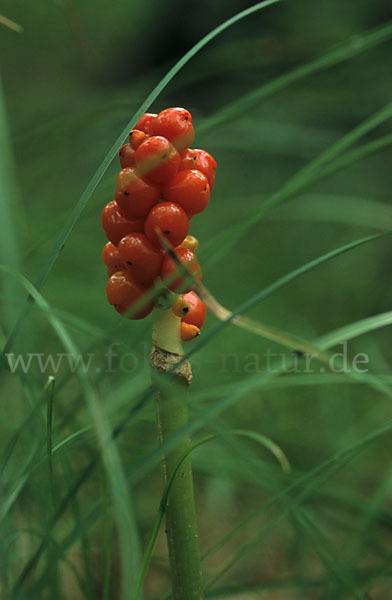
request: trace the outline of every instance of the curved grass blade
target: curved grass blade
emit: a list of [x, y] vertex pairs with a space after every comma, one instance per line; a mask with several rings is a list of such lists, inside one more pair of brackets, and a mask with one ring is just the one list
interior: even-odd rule
[[305, 264], [282, 277], [253, 296], [242, 304], [235, 310], [231, 314], [231, 316], [227, 318], [206, 334], [202, 339], [198, 340], [194, 347], [186, 354], [187, 359], [208, 343], [211, 338], [215, 336], [218, 332], [230, 323], [233, 317], [241, 314], [265, 299], [291, 281], [306, 273], [320, 265], [344, 253], [371, 242], [392, 235], [392, 232], [384, 232], [362, 238], [331, 251]]
[[[323, 590], [329, 593], [330, 581], [330, 577], [283, 577], [283, 578], [267, 580], [261, 584], [248, 584], [226, 587], [206, 592], [206, 598], [214, 598], [222, 600], [226, 600], [230, 598], [254, 596], [257, 600], [269, 592], [275, 594], [281, 592], [289, 592], [296, 591], [299, 593], [306, 593], [306, 597], [309, 598], [309, 592], [320, 594]], [[392, 573], [389, 569], [389, 565], [383, 565], [379, 568], [367, 569], [362, 569], [353, 571], [353, 577], [363, 585], [368, 585], [380, 581], [388, 580], [392, 578]]]
[[[363, 238], [326, 254], [312, 261], [281, 278], [252, 299], [255, 304], [292, 280], [322, 263], [332, 258], [363, 244], [376, 240], [388, 234], [379, 234]], [[54, 527], [58, 520], [67, 508], [72, 498], [89, 478], [94, 471], [98, 463], [98, 456], [96, 455], [82, 472], [60, 504], [51, 521], [49, 531]], [[129, 422], [139, 414], [145, 405], [154, 395], [158, 391], [158, 386], [153, 386], [143, 394], [138, 402], [130, 409], [125, 417], [112, 431], [111, 440], [116, 440]], [[185, 355], [183, 360], [187, 359], [202, 347], [222, 329], [229, 324], [230, 320], [219, 324], [197, 343], [194, 348]], [[46, 547], [45, 539], [25, 568], [24, 573], [28, 574], [35, 566]], [[157, 450], [144, 459], [142, 463], [144, 471], [152, 464], [159, 461], [161, 450]], [[216, 404], [217, 414], [236, 401], [237, 397], [231, 397], [228, 401], [226, 397]], [[142, 468], [135, 465], [131, 480], [136, 481], [140, 475]], [[247, 309], [249, 303], [244, 303], [233, 314], [238, 314]], [[204, 419], [200, 419], [200, 423], [208, 422], [210, 416], [206, 411]], [[252, 378], [252, 385], [260, 386], [259, 378]], [[274, 379], [270, 377], [264, 381], [264, 385], [268, 385], [269, 380]], [[176, 442], [177, 437], [173, 436], [172, 444]], [[164, 445], [163, 450], [169, 449], [169, 445]], [[185, 432], [190, 433], [190, 425]], [[179, 437], [184, 432], [179, 432]]]
[[17, 33], [22, 33], [23, 31], [23, 27], [15, 22], [4, 15], [0, 13], [0, 24], [3, 25], [8, 28]]
[[388, 231], [392, 230], [392, 206], [384, 202], [366, 198], [346, 195], [336, 195], [320, 193], [302, 194], [292, 209], [286, 209], [284, 215], [274, 214], [269, 215], [269, 219], [274, 220], [292, 220], [301, 221], [320, 222], [343, 223], [377, 230], [378, 231]]
[[[390, 235], [390, 232], [365, 237], [328, 253], [308, 263], [284, 276], [245, 302], [232, 313], [233, 316], [240, 314], [267, 297], [297, 277], [338, 255], [362, 245]], [[195, 417], [191, 423], [168, 441], [164, 448], [168, 450], [175, 444], [181, 435], [192, 433], [204, 424], [213, 419], [224, 410], [236, 402], [247, 390], [252, 389], [256, 382], [260, 381], [260, 376], [246, 379], [242, 384], [241, 390], [230, 394], [206, 409], [201, 416]], [[230, 317], [217, 325], [195, 344], [193, 348], [187, 352], [178, 364], [190, 357], [206, 344], [225, 327], [231, 323]], [[137, 481], [144, 470], [159, 461], [160, 449], [153, 451], [139, 462], [133, 466], [133, 471], [131, 475], [131, 481]], [[118, 425], [113, 434], [117, 437], [129, 421], [141, 408], [149, 397], [147, 392], [140, 401], [122, 422]], [[366, 381], [380, 391], [392, 398], [392, 393], [385, 383], [374, 375], [366, 374]], [[262, 377], [263, 384], [267, 384], [271, 380], [279, 373], [279, 368], [273, 372]], [[361, 373], [351, 373], [350, 376], [360, 381], [364, 380]], [[317, 347], [317, 340], [307, 342], [311, 346]], [[161, 377], [161, 385], [164, 385], [166, 377]], [[155, 393], [156, 389], [152, 387], [151, 396]]]
[[[0, 78], [0, 195], [0, 251], [1, 261], [13, 270], [20, 271], [20, 255], [15, 224], [15, 208], [19, 203], [19, 192], [16, 177], [16, 171], [13, 158], [7, 114], [2, 82]], [[6, 295], [13, 299], [13, 303], [8, 303], [5, 312], [5, 318], [2, 326], [13, 322], [15, 317], [15, 311], [14, 307], [18, 305], [18, 299], [20, 295], [20, 289], [14, 280], [9, 280], [5, 282], [4, 289]]]
[[34, 405], [29, 413], [25, 419], [18, 428], [13, 434], [7, 445], [4, 450], [2, 457], [0, 459], [0, 479], [3, 475], [6, 467], [11, 457], [15, 447], [23, 432], [31, 427], [31, 423], [33, 418], [37, 412], [40, 408], [46, 397], [47, 383], [43, 391], [42, 398]]
[[[289, 513], [291, 509], [299, 504], [311, 491], [315, 484], [313, 475], [323, 472], [325, 466], [337, 468], [340, 468], [342, 461], [349, 459], [352, 452], [356, 453], [361, 450], [369, 443], [378, 437], [392, 430], [392, 423], [387, 426], [377, 431], [376, 435], [371, 435], [352, 447], [349, 451], [345, 451], [337, 455], [339, 458], [338, 462], [335, 457], [327, 461], [313, 471], [289, 486], [284, 494], [279, 494], [273, 498], [273, 502], [280, 500], [299, 486], [299, 482], [309, 481], [310, 483], [301, 494], [299, 499], [297, 499], [285, 509], [284, 514], [277, 519], [280, 520]], [[211, 409], [204, 411], [201, 422], [197, 423], [198, 419], [194, 419], [191, 426], [186, 429], [188, 433], [208, 421], [212, 418], [216, 417], [222, 407], [221, 401], [217, 411], [216, 406]], [[373, 329], [392, 323], [392, 311], [387, 320], [382, 314], [379, 319], [375, 318], [371, 321]], [[335, 335], [331, 335], [329, 343], [324, 345], [330, 346], [340, 342], [345, 331], [343, 327]], [[237, 561], [238, 555], [236, 554], [234, 558], [230, 559], [214, 578], [213, 582]], [[354, 335], [354, 330], [360, 335], [364, 330], [362, 321], [350, 326], [351, 335]], [[254, 547], [254, 541], [247, 543], [246, 548]], [[254, 380], [267, 378], [263, 373], [262, 377], [258, 376]], [[260, 514], [259, 510], [251, 516], [254, 518]], [[241, 527], [250, 522], [248, 517], [246, 521], [242, 523]], [[370, 330], [369, 323], [366, 327], [366, 331]], [[219, 547], [213, 546], [214, 552]], [[239, 530], [236, 527], [232, 534]], [[270, 506], [270, 501], [264, 506]], [[204, 558], [210, 555], [210, 551]], [[247, 391], [252, 388], [247, 387]], [[274, 376], [276, 376], [275, 370]]]
[[359, 591], [355, 580], [343, 557], [337, 558], [329, 541], [324, 534], [309, 515], [306, 510], [300, 508], [296, 510], [294, 517], [295, 522], [299, 525], [300, 533], [306, 537], [312, 546], [314, 550], [330, 574], [330, 579], [335, 580], [336, 585], [332, 585], [332, 590], [338, 586], [346, 593], [350, 593], [350, 597], [354, 600], [364, 600], [363, 594]]
[[318, 345], [322, 348], [329, 348], [339, 344], [343, 340], [347, 341], [359, 336], [375, 330], [392, 324], [392, 310], [384, 313], [367, 318], [344, 326], [320, 337], [317, 339]]
[[180, 459], [175, 467], [171, 476], [163, 490], [158, 510], [151, 535], [145, 551], [140, 572], [137, 581], [134, 593], [132, 596], [133, 600], [139, 600], [143, 584], [151, 559], [155, 544], [163, 519], [172, 484], [177, 473], [183, 462], [191, 452], [202, 445], [222, 435], [236, 435], [246, 437], [256, 441], [268, 449], [273, 454], [280, 464], [284, 472], [288, 473], [291, 469], [289, 462], [285, 455], [279, 446], [267, 437], [253, 431], [243, 430], [235, 429], [237, 430], [230, 430], [222, 434], [213, 434], [206, 436], [191, 446], [188, 450]]
[[[202, 558], [203, 561], [221, 548], [239, 531], [271, 507], [294, 492], [301, 490], [297, 497], [292, 500], [278, 517], [264, 528], [266, 532], [273, 526], [284, 518], [289, 515], [291, 510], [301, 504], [309, 495], [316, 486], [320, 485], [320, 476], [324, 480], [329, 477], [342, 466], [353, 459], [369, 445], [381, 437], [392, 431], [392, 422], [378, 429], [346, 449], [340, 452], [323, 462], [319, 466], [305, 474], [270, 498], [263, 506], [252, 513], [244, 519], [218, 542], [207, 551]], [[239, 553], [230, 558], [221, 570], [214, 576], [213, 581], [214, 582], [235, 563], [239, 554], [243, 552], [241, 548]], [[253, 539], [247, 545], [247, 549], [252, 547], [258, 542]]]
[[392, 35], [392, 23], [389, 22], [384, 25], [361, 35], [354, 36], [349, 41], [342, 44], [319, 57], [256, 89], [241, 98], [230, 103], [221, 108], [218, 113], [205, 120], [198, 129], [199, 133], [207, 131], [248, 112], [257, 105], [260, 101], [269, 96], [310, 75], [336, 65], [361, 53], [390, 39]]
[[[386, 147], [392, 143], [392, 136], [386, 136], [348, 153], [339, 160], [331, 161], [365, 135], [388, 119], [392, 117], [392, 103], [388, 103], [385, 107], [361, 123], [329, 147], [298, 172], [276, 192], [267, 199], [256, 213], [241, 223], [225, 231], [205, 247], [205, 254], [210, 257], [208, 261], [210, 265], [219, 260], [226, 251], [234, 246], [245, 234], [249, 229], [257, 223], [276, 206], [295, 197], [310, 186], [338, 171]], [[210, 253], [213, 245], [215, 253]]]
[[[82, 212], [100, 182], [126, 136], [128, 132], [137, 122], [141, 116], [149, 107], [167, 85], [192, 57], [213, 39], [219, 35], [225, 30], [242, 19], [260, 10], [284, 0], [264, 0], [238, 13], [217, 27], [204, 37], [187, 52], [169, 71], [154, 88], [118, 136], [99, 166], [75, 206], [71, 214], [67, 220], [59, 237], [50, 255], [35, 284], [35, 288], [39, 291], [42, 287]], [[10, 335], [3, 350], [3, 354], [9, 352], [25, 315], [24, 310]], [[4, 366], [4, 359], [0, 364]]]
[[50, 375], [47, 385], [45, 386], [45, 390], [47, 393], [47, 456], [48, 464], [49, 484], [53, 505], [55, 505], [55, 490], [53, 474], [52, 445], [53, 412], [53, 403], [55, 383], [55, 378]]
[[[111, 489], [121, 547], [121, 553], [123, 584], [122, 597], [126, 597], [127, 590], [132, 586], [132, 572], [136, 572], [138, 567], [137, 559], [138, 555], [138, 548], [136, 530], [125, 475], [122, 470], [121, 462], [115, 444], [108, 443], [111, 439], [110, 431], [104, 414], [87, 374], [78, 366], [77, 373], [92, 416], [97, 433], [101, 452]], [[53, 314], [48, 304], [42, 296], [28, 280], [21, 275], [14, 273], [0, 265], [0, 269], [12, 275], [25, 287], [29, 294], [46, 314], [49, 322], [63, 345], [70, 354], [77, 355], [77, 348], [57, 317]], [[14, 589], [14, 594], [18, 594], [23, 583], [44, 550], [47, 538], [45, 537], [37, 552], [28, 563], [20, 576]], [[84, 473], [89, 474], [95, 466], [96, 459], [93, 465], [88, 467]], [[73, 499], [74, 486], [65, 498]], [[55, 518], [62, 506], [61, 503], [53, 518]], [[130, 564], [134, 568], [130, 572]]]

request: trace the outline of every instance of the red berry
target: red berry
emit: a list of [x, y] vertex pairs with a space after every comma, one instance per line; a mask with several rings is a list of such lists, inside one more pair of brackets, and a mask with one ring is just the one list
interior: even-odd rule
[[116, 272], [122, 270], [126, 270], [127, 267], [121, 258], [117, 247], [113, 243], [109, 242], [103, 247], [102, 257], [103, 261], [107, 268], [107, 272], [109, 277]]
[[194, 137], [194, 131], [191, 114], [184, 108], [174, 107], [176, 108], [169, 108], [160, 112], [156, 118], [152, 122], [150, 127], [151, 135], [164, 136], [180, 151], [192, 144]]
[[135, 155], [135, 159], [137, 167], [139, 173], [155, 183], [162, 184], [170, 180], [177, 173], [181, 160], [179, 154], [175, 148], [166, 138], [159, 136], [153, 136], [146, 139], [137, 149]]
[[117, 203], [129, 217], [136, 218], [142, 218], [146, 216], [159, 199], [160, 195], [160, 191], [159, 187], [152, 183], [142, 179], [134, 168], [129, 167], [121, 170], [117, 178], [115, 197]]
[[196, 326], [185, 322], [181, 322], [181, 339], [184, 341], [189, 341], [193, 339], [199, 335], [200, 333], [200, 329]]
[[153, 207], [146, 219], [144, 227], [144, 232], [151, 242], [160, 247], [161, 245], [159, 238], [156, 233], [157, 228], [167, 238], [171, 245], [175, 247], [182, 243], [189, 231], [189, 220], [183, 209], [175, 203], [166, 202], [162, 202]]
[[124, 144], [120, 149], [118, 153], [119, 158], [122, 169], [126, 168], [127, 167], [133, 167], [135, 164], [135, 150], [129, 145], [131, 144]]
[[156, 113], [145, 113], [139, 120], [135, 127], [135, 128], [144, 132], [148, 135], [150, 135], [151, 134], [150, 129], [152, 122], [156, 119], [157, 115]]
[[203, 211], [209, 203], [210, 187], [206, 175], [197, 170], [191, 169], [187, 170], [179, 171], [172, 180], [167, 183], [162, 190], [162, 194], [165, 200], [170, 202], [174, 202], [181, 206], [187, 214], [197, 214]]
[[105, 206], [102, 213], [102, 225], [109, 240], [116, 246], [123, 237], [129, 233], [138, 232], [143, 232], [144, 223], [142, 219], [128, 218], [114, 200]]
[[[108, 301], [121, 315], [132, 310], [132, 306], [141, 301], [145, 294], [146, 290], [136, 283], [129, 271], [124, 270], [116, 272], [110, 277], [106, 287], [106, 292]], [[153, 303], [149, 301], [140, 307], [136, 314], [131, 313], [130, 319], [140, 319], [144, 318], [153, 310]]]
[[163, 259], [163, 253], [155, 247], [143, 233], [134, 233], [126, 236], [121, 240], [118, 247], [118, 251], [121, 258], [127, 265], [135, 280], [147, 284], [151, 284], [155, 278], [159, 275]]
[[143, 131], [136, 129], [132, 129], [128, 135], [129, 143], [131, 147], [135, 150], [136, 150], [141, 143], [147, 138], [147, 134]]
[[201, 149], [193, 149], [187, 148], [181, 152], [181, 159], [180, 170], [195, 169], [205, 174], [211, 189], [213, 188], [215, 180], [216, 161], [209, 153]]
[[199, 328], [203, 326], [205, 320], [206, 314], [206, 306], [196, 293], [192, 291], [182, 295], [183, 299], [187, 301], [190, 305], [190, 309], [188, 313], [182, 318], [182, 322], [184, 322], [195, 326]]
[[[185, 283], [184, 277], [179, 277], [173, 281], [173, 275], [180, 270], [177, 265], [167, 254], [163, 261], [161, 272], [161, 278], [171, 290], [175, 291], [179, 288], [184, 289], [188, 293], [191, 289], [193, 284], [191, 280]], [[198, 281], [200, 281], [202, 277], [200, 266], [194, 253], [190, 250], [181, 247], [175, 249], [175, 252], [180, 261], [186, 266], [189, 271], [195, 275]], [[170, 282], [166, 283], [167, 279]]]

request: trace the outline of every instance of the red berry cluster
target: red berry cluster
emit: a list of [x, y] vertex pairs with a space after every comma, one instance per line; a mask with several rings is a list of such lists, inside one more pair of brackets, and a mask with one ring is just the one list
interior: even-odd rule
[[[189, 340], [196, 336], [204, 322], [206, 307], [197, 294], [190, 289], [182, 276], [175, 277], [178, 267], [162, 246], [157, 231], [174, 247], [177, 257], [200, 281], [201, 277], [200, 266], [195, 255], [198, 240], [188, 235], [190, 219], [207, 207], [211, 190], [214, 184], [216, 163], [212, 156], [204, 150], [189, 148], [195, 138], [191, 114], [186, 109], [177, 107], [164, 110], [158, 114], [148, 113], [144, 114], [129, 135], [129, 142], [119, 149], [119, 157], [122, 170], [118, 174], [114, 200], [105, 206], [102, 215], [102, 224], [109, 241], [103, 249], [103, 260], [107, 268], [109, 279], [106, 290], [109, 303], [121, 314], [131, 313], [131, 319], [145, 318], [155, 306], [152, 301], [142, 302], [143, 297], [154, 285], [158, 277], [174, 292], [181, 292], [185, 307], [181, 321], [181, 332], [183, 340]], [[138, 309], [136, 313], [132, 309], [137, 303]]]

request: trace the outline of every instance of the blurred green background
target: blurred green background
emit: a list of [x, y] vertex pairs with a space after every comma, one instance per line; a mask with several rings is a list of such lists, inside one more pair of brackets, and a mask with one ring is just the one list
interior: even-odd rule
[[[374, 143], [365, 159], [354, 154], [348, 166], [311, 183], [309, 174], [298, 192], [286, 184], [311, 161], [391, 101], [392, 6], [388, 0], [287, 0], [265, 8], [234, 24], [197, 53], [154, 100], [151, 111], [182, 105], [191, 111], [196, 132], [195, 146], [208, 150], [218, 161], [217, 176], [208, 211], [192, 220], [191, 233], [199, 238], [204, 284], [223, 306], [234, 310], [277, 279], [325, 253], [366, 236], [392, 230], [391, 185], [391, 109], [361, 136], [354, 137], [346, 152]], [[209, 596], [223, 598], [365, 598], [390, 599], [391, 487], [390, 450], [391, 352], [389, 316], [362, 335], [355, 324], [347, 348], [348, 359], [365, 352], [370, 370], [364, 377], [322, 371], [321, 361], [307, 374], [300, 358], [298, 372], [272, 376], [267, 370], [266, 352], [291, 354], [292, 349], [231, 325], [212, 335], [217, 319], [210, 313], [192, 357], [194, 377], [190, 399], [192, 439], [216, 432], [226, 433], [193, 453], [202, 555], [221, 542], [202, 564]], [[81, 378], [63, 361], [57, 373], [33, 359], [28, 369], [10, 372], [7, 360], [1, 364], [1, 592], [3, 598], [123, 598], [124, 582], [132, 583], [159, 504], [161, 485], [153, 399], [148, 397], [151, 319], [128, 323], [110, 308], [105, 299], [106, 272], [100, 257], [105, 238], [100, 222], [102, 207], [112, 199], [118, 162], [115, 156], [82, 213], [40, 291], [49, 308], [25, 302], [26, 289], [7, 272], [1, 276], [1, 342], [4, 347], [20, 314], [26, 315], [8, 352], [21, 357], [76, 352], [92, 359], [87, 374]], [[178, 0], [163, 1], [3, 0], [0, 12], [23, 29], [19, 32], [1, 25], [2, 85], [0, 194], [1, 262], [34, 284], [44, 271], [65, 223], [106, 153], [159, 80], [203, 36], [250, 3], [238, 1], [185, 3]], [[266, 325], [307, 340], [391, 310], [391, 239], [387, 236], [354, 249], [302, 275], [247, 311], [246, 315]], [[145, 599], [164, 599], [170, 588], [164, 534], [159, 539], [146, 582]], [[288, 457], [293, 471], [287, 475], [263, 446], [229, 433], [234, 428], [253, 430], [275, 441]], [[135, 408], [111, 450], [102, 458], [102, 439]], [[62, 326], [74, 345], [63, 345], [52, 323]], [[55, 450], [48, 462], [47, 441], [49, 428]], [[47, 403], [53, 403], [52, 429], [47, 427]], [[111, 345], [115, 356], [109, 373], [107, 354]], [[242, 523], [236, 534], [225, 541], [225, 535]], [[277, 202], [259, 215], [272, 196]], [[96, 461], [92, 471], [83, 476], [92, 458]], [[301, 65], [316, 65], [302, 76]], [[341, 353], [341, 343], [330, 349]]]

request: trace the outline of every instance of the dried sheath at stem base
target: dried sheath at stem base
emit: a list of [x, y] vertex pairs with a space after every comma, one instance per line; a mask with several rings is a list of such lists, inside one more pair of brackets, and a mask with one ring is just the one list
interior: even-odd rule
[[[182, 357], [180, 355], [169, 352], [155, 346], [152, 350], [149, 357], [150, 364], [156, 369], [161, 372], [169, 372]], [[190, 384], [192, 379], [192, 372], [190, 363], [188, 361], [184, 361], [174, 372], [175, 376], [183, 379], [188, 384]]]

